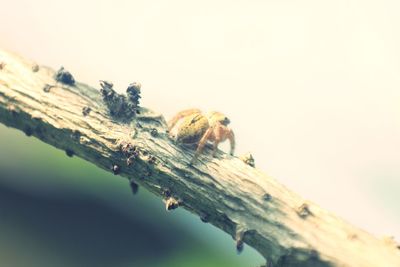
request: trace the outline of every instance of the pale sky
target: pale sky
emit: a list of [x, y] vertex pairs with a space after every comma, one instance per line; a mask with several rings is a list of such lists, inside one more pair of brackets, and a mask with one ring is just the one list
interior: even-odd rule
[[196, 107], [205, 111], [216, 110], [223, 112], [230, 118], [237, 140], [237, 155], [249, 151], [253, 153], [258, 167], [301, 195], [376, 235], [394, 235], [400, 240], [400, 19], [400, 2], [395, 0], [348, 0], [324, 1], [318, 0], [210, 1], [102, 1], [0, 0], [0, 46], [57, 69], [61, 64], [72, 72], [77, 80], [98, 87], [98, 79], [112, 80], [116, 87], [124, 90], [131, 81], [142, 82], [142, 105], [164, 113], [167, 119], [181, 109]]

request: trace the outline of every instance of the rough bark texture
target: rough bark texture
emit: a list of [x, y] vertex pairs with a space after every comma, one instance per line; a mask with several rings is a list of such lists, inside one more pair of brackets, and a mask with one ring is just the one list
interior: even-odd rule
[[[17, 56], [11, 53], [0, 50], [0, 83], [0, 123], [22, 130], [28, 135], [32, 135], [53, 146], [67, 151], [95, 164], [99, 167], [131, 179], [164, 199], [170, 209], [177, 205], [181, 206], [231, 235], [236, 241], [239, 250], [244, 242], [259, 251], [267, 260], [267, 266], [319, 266], [400, 267], [400, 251], [396, 245], [380, 240], [368, 233], [351, 225], [329, 212], [312, 203], [306, 201], [257, 169], [243, 163], [240, 159], [219, 152], [216, 158], [211, 158], [207, 149], [196, 164], [190, 167], [189, 163], [193, 155], [193, 149], [177, 146], [167, 137], [165, 121], [162, 116], [144, 108], [140, 108], [140, 113], [131, 123], [123, 123], [110, 116], [98, 90], [81, 83], [71, 86], [55, 81], [53, 70]], [[127, 156], [131, 156], [129, 160], [130, 166], [127, 165]], [[122, 146], [125, 152], [120, 151]]]

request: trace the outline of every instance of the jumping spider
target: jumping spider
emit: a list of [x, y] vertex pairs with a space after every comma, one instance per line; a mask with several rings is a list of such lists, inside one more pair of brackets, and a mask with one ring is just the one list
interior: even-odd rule
[[213, 157], [215, 157], [219, 143], [229, 139], [230, 143], [230, 155], [234, 155], [235, 143], [234, 132], [228, 127], [230, 120], [222, 113], [214, 111], [204, 114], [198, 109], [188, 109], [180, 112], [171, 119], [168, 123], [168, 129], [171, 137], [179, 143], [186, 144], [192, 144], [197, 145], [197, 150], [191, 162], [191, 164], [195, 162], [198, 157], [201, 153], [207, 141], [213, 142]]

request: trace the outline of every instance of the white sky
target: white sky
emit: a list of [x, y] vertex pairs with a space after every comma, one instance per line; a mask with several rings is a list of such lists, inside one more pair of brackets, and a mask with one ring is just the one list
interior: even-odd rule
[[77, 80], [97, 86], [100, 79], [110, 80], [123, 91], [131, 81], [142, 82], [142, 104], [165, 114], [168, 118], [181, 109], [196, 107], [206, 110], [218, 110], [228, 114], [237, 137], [238, 154], [251, 151], [255, 157], [257, 166], [305, 197], [338, 214], [357, 225], [377, 235], [394, 235], [400, 239], [400, 40], [400, 2], [386, 0], [349, 0], [323, 1], [319, 0], [219, 1], [53, 1], [49, 0], [23, 1], [0, 1], [0, 46], [55, 68], [62, 65], [72, 72]]

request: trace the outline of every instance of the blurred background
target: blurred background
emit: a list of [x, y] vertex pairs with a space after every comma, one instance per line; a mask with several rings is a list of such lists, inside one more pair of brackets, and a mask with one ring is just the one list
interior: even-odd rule
[[[142, 82], [142, 105], [163, 113], [167, 119], [181, 109], [195, 107], [205, 110], [219, 110], [229, 116], [237, 139], [237, 155], [249, 151], [255, 156], [256, 166], [301, 195], [377, 236], [392, 235], [400, 239], [400, 77], [400, 20], [398, 16], [400, 2], [393, 0], [339, 0], [332, 2], [313, 0], [221, 1], [100, 1], [0, 0], [0, 46], [55, 69], [62, 65], [71, 72], [77, 80], [97, 87], [100, 79], [111, 80], [122, 93], [132, 81]], [[258, 253], [247, 246], [241, 255], [237, 255], [231, 237], [181, 209], [166, 214], [162, 201], [140, 188], [138, 195], [132, 196], [127, 180], [111, 175], [78, 158], [68, 158], [65, 153], [0, 124], [0, 266], [257, 266], [264, 262]]]

